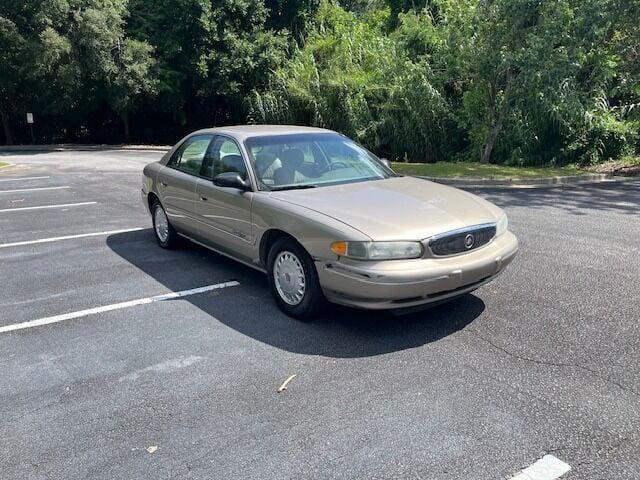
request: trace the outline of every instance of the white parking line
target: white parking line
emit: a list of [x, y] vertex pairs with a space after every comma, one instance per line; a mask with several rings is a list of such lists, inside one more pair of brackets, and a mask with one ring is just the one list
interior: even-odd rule
[[24, 207], [4, 209], [0, 209], [0, 213], [7, 212], [44, 209], [49, 209], [69, 207], [77, 206], [90, 205], [96, 204], [99, 202], [93, 201], [91, 202], [85, 202], [66, 204], [48, 205], [40, 206]]
[[147, 304], [199, 294], [211, 291], [241, 285], [236, 280], [227, 282], [205, 286], [183, 291], [175, 292], [118, 303], [64, 314], [41, 318], [34, 320], [0, 327], [0, 333], [4, 333], [19, 330], [57, 323], [72, 319], [83, 317], [100, 313]]
[[10, 178], [0, 179], [0, 182], [19, 181], [37, 180], [40, 179], [48, 179], [51, 177], [49, 176], [36, 176], [34, 177], [28, 177]]
[[0, 244], [0, 249], [5, 248], [29, 245], [53, 242], [71, 239], [85, 238], [88, 237], [109, 235], [144, 230], [144, 228], [140, 227], [139, 228], [135, 228], [115, 230], [82, 234], [46, 238], [34, 240], [15, 242], [3, 244]]
[[552, 455], [545, 455], [544, 457], [525, 469], [510, 480], [554, 480], [559, 478], [572, 469], [571, 466]]
[[69, 186], [58, 186], [56, 187], [44, 187], [25, 189], [2, 190], [0, 190], [0, 194], [9, 193], [13, 193], [30, 192], [34, 191], [51, 190], [56, 190], [67, 189], [71, 187]]

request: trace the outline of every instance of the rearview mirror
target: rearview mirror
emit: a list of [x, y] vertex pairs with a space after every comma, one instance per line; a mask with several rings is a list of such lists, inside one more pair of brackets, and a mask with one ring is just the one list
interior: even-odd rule
[[216, 175], [213, 179], [213, 183], [216, 185], [221, 187], [236, 188], [243, 190], [249, 190], [249, 184], [244, 180], [242, 178], [239, 173], [235, 172], [226, 172]]

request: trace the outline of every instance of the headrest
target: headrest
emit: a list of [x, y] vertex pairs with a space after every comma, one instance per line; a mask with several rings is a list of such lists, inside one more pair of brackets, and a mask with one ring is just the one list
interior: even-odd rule
[[258, 168], [266, 168], [272, 164], [277, 158], [274, 154], [263, 152], [265, 153], [259, 153], [255, 155], [255, 163]]
[[231, 154], [223, 156], [222, 160], [227, 167], [229, 171], [236, 171], [240, 172], [244, 170], [244, 163], [241, 155], [237, 154]]
[[297, 168], [301, 167], [304, 162], [304, 154], [302, 150], [295, 148], [291, 149], [285, 150], [281, 153], [280, 157], [285, 168]]
[[256, 161], [262, 162], [265, 161], [272, 161], [276, 159], [276, 157], [274, 154], [266, 152], [260, 152], [262, 153], [257, 153], [255, 156]]

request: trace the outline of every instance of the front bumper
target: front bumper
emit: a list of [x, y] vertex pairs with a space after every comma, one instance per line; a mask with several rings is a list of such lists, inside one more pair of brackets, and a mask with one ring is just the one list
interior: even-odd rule
[[482, 248], [460, 255], [443, 258], [427, 258], [378, 262], [332, 261], [315, 261], [321, 286], [328, 300], [335, 303], [369, 309], [395, 309], [415, 306], [445, 300], [472, 291], [496, 277], [513, 259], [518, 249], [518, 242], [516, 236], [507, 231]]

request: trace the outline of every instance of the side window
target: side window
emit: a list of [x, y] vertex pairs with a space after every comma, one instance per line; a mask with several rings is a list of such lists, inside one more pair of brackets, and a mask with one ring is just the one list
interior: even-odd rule
[[201, 175], [206, 154], [213, 137], [210, 135], [196, 135], [186, 140], [175, 153], [171, 160], [170, 165], [179, 170], [194, 175]]
[[219, 174], [229, 172], [238, 172], [242, 178], [246, 181], [247, 174], [246, 167], [240, 151], [237, 145], [233, 140], [223, 137], [217, 137], [212, 148], [210, 153], [211, 157], [211, 178]]

